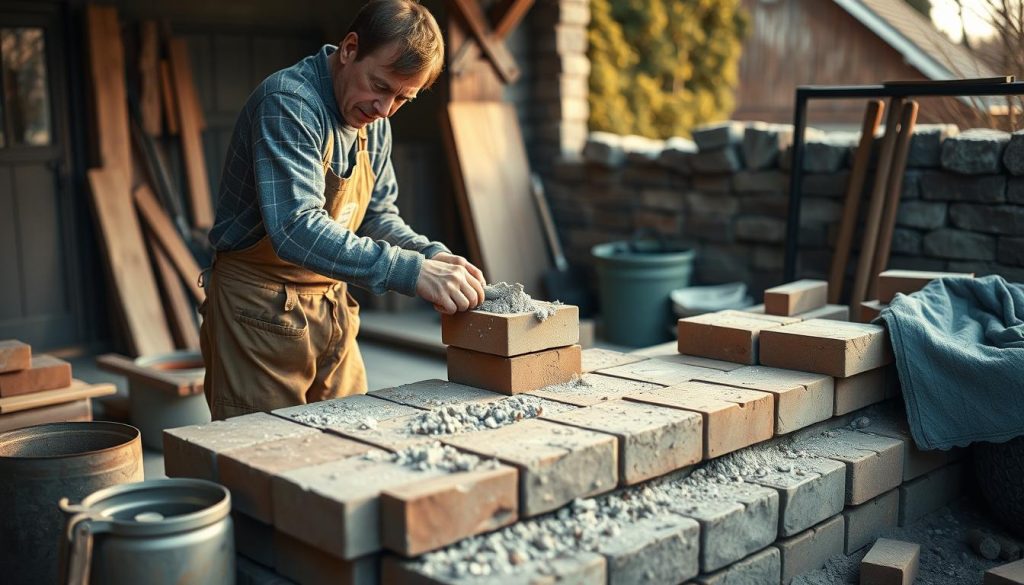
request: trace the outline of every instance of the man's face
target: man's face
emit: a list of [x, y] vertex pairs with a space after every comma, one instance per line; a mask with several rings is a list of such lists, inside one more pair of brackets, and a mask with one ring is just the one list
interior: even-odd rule
[[397, 56], [397, 48], [394, 43], [381, 47], [357, 61], [358, 39], [356, 33], [349, 33], [338, 48], [337, 65], [333, 73], [333, 87], [338, 106], [344, 121], [350, 126], [358, 129], [380, 118], [390, 117], [403, 105], [415, 98], [426, 82], [427, 71], [408, 76], [399, 75], [390, 67]]

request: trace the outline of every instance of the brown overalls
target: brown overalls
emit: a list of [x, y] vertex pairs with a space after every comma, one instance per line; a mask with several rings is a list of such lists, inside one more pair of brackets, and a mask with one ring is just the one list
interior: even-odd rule
[[[362, 358], [355, 340], [359, 325], [358, 305], [347, 291], [347, 285], [278, 258], [267, 235], [257, 243], [243, 250], [219, 252], [205, 282], [207, 298], [200, 311], [204, 317], [201, 329], [201, 349], [206, 366], [205, 393], [214, 420], [366, 392], [367, 382]], [[323, 160], [325, 208], [331, 217], [355, 233], [365, 216], [375, 179], [367, 149], [366, 127], [359, 130], [357, 160], [348, 178], [339, 178], [331, 169], [334, 147], [333, 131], [329, 135], [326, 155]]]

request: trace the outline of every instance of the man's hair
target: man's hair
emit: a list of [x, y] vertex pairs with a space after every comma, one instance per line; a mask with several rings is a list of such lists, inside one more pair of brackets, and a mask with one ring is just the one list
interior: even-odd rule
[[428, 75], [424, 88], [430, 87], [440, 75], [444, 60], [444, 46], [442, 34], [436, 21], [429, 11], [415, 0], [371, 0], [358, 12], [347, 33], [356, 33], [358, 37], [357, 61], [379, 49], [392, 43], [397, 43], [397, 56], [391, 66], [396, 73], [405, 76], [417, 74], [426, 71]]

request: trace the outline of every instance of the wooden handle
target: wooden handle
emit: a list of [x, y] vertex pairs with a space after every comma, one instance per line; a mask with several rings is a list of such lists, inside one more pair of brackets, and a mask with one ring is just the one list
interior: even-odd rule
[[536, 204], [551, 250], [556, 268], [561, 272], [566, 272], [568, 269], [568, 264], [559, 240], [555, 224], [551, 215], [550, 209], [547, 203], [542, 182], [539, 176], [535, 174], [531, 174], [532, 191]]

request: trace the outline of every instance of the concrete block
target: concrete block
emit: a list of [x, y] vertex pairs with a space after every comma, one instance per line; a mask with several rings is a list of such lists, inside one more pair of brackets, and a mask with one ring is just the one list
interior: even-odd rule
[[384, 547], [407, 557], [417, 556], [474, 535], [492, 531], [513, 523], [518, 519], [518, 474], [516, 468], [500, 465], [494, 468], [456, 473], [384, 490], [381, 494], [381, 538]]
[[842, 428], [829, 431], [797, 442], [793, 447], [817, 456], [831, 458], [846, 464], [846, 504], [851, 505], [861, 504], [881, 494], [893, 489], [902, 483], [904, 446], [901, 440], [867, 434]]
[[367, 393], [370, 396], [387, 400], [415, 408], [428, 410], [456, 404], [479, 403], [483, 404], [505, 399], [507, 395], [494, 392], [483, 389], [438, 379], [431, 379], [389, 388], [380, 389]]
[[634, 354], [628, 354], [600, 348], [591, 348], [582, 350], [582, 372], [587, 373], [644, 360], [647, 357]]
[[28, 368], [0, 374], [0, 397], [8, 397], [49, 390], [65, 388], [71, 385], [72, 376], [71, 365], [63, 360], [45, 354], [32, 357]]
[[742, 145], [745, 160], [749, 169], [764, 169], [773, 168], [777, 166], [780, 153], [792, 144], [793, 132], [793, 125], [784, 124], [769, 124], [761, 122], [754, 122], [747, 125], [743, 138]]
[[745, 133], [745, 126], [742, 122], [730, 121], [702, 125], [693, 129], [692, 134], [693, 140], [700, 151], [708, 151], [741, 144]]
[[785, 434], [830, 418], [833, 412], [834, 384], [832, 377], [819, 374], [759, 366], [747, 366], [728, 372], [722, 372], [707, 376], [702, 376], [697, 380], [711, 383], [732, 386], [771, 393], [775, 400], [775, 415], [774, 430], [775, 434]]
[[816, 319], [776, 328], [764, 330], [761, 336], [760, 361], [763, 365], [817, 373], [838, 377], [846, 377], [889, 364], [893, 361], [892, 349], [886, 332], [883, 326]]
[[252, 518], [248, 515], [233, 511], [231, 515], [233, 524], [233, 530], [235, 545], [235, 552], [272, 569], [276, 567], [276, 554], [274, 544], [275, 530], [272, 525]]
[[955, 278], [960, 277], [973, 278], [974, 273], [935, 272], [908, 270], [887, 270], [878, 274], [877, 291], [878, 301], [882, 304], [890, 303], [897, 293], [910, 294], [920, 290], [932, 280], [943, 278]]
[[672, 355], [655, 356], [653, 359], [659, 359], [673, 363], [704, 368], [721, 371], [731, 371], [743, 367], [743, 364], [732, 362], [682, 354], [678, 354], [677, 341], [669, 342], [672, 346]]
[[948, 504], [960, 496], [963, 486], [963, 463], [954, 463], [947, 466], [900, 485], [899, 492], [900, 505], [899, 510], [899, 526], [906, 526], [920, 519], [926, 515]]
[[612, 585], [631, 585], [639, 583], [679, 583], [698, 574], [699, 564], [698, 552], [700, 528], [698, 522], [688, 518], [675, 516], [666, 516], [645, 519], [628, 526], [621, 532], [602, 543], [597, 551], [605, 556], [607, 564], [607, 584]]
[[318, 433], [271, 441], [224, 451], [217, 454], [217, 482], [231, 490], [233, 509], [243, 513], [261, 522], [269, 524], [273, 522], [272, 491], [272, 479], [276, 475], [283, 472], [365, 454], [377, 450], [365, 444], [324, 433]]
[[333, 556], [277, 530], [275, 534], [275, 546], [277, 558], [277, 572], [301, 585], [375, 585], [380, 582], [380, 555], [368, 555], [357, 559], [347, 560]]
[[815, 525], [830, 517], [841, 513], [845, 503], [845, 486], [846, 472], [844, 463], [824, 458], [803, 458], [793, 460], [792, 467], [801, 473], [785, 473], [777, 471], [771, 471], [765, 475], [747, 478], [746, 481], [774, 489], [779, 492], [779, 537], [785, 537], [794, 535]]
[[854, 506], [848, 506], [843, 513], [845, 520], [845, 544], [844, 553], [849, 555], [872, 543], [879, 535], [888, 529], [896, 527], [898, 518], [899, 499], [897, 490], [892, 490], [874, 499], [862, 504]]
[[320, 433], [315, 429], [265, 413], [254, 413], [247, 415], [201, 425], [194, 425], [164, 430], [163, 440], [165, 473], [170, 477], [190, 477], [218, 481], [217, 453], [281, 439], [315, 435]]
[[889, 305], [880, 301], [876, 299], [877, 300], [862, 301], [860, 305], [860, 312], [858, 321], [862, 323], [869, 323], [879, 316], [882, 310], [886, 308]]
[[983, 585], [1024, 585], [1024, 560], [1019, 560], [1014, 562], [1009, 563], [990, 569], [985, 572]]
[[31, 364], [31, 348], [29, 345], [17, 340], [10, 339], [8, 340], [0, 340], [0, 374], [12, 372], [29, 368]]
[[699, 462], [703, 455], [703, 429], [702, 416], [698, 413], [637, 402], [614, 400], [550, 416], [543, 416], [547, 420], [613, 435], [618, 438], [619, 481], [621, 485], [632, 485]]
[[787, 585], [797, 576], [823, 567], [830, 558], [843, 554], [845, 536], [843, 515], [837, 515], [819, 524], [792, 537], [781, 540], [776, 543], [781, 555], [781, 575], [783, 585]]
[[779, 549], [775, 547], [769, 547], [710, 575], [703, 575], [695, 580], [702, 585], [770, 585], [780, 583], [781, 575], [781, 558]]
[[883, 401], [895, 392], [894, 387], [898, 385], [898, 381], [894, 364], [844, 378], [835, 378], [835, 399], [834, 416], [840, 416]]
[[492, 457], [519, 469], [520, 517], [531, 517], [556, 509], [576, 498], [586, 497], [612, 490], [618, 483], [617, 439], [613, 436], [571, 427], [543, 420], [527, 420], [513, 425], [443, 438], [443, 442], [483, 457]]
[[713, 495], [702, 497], [687, 498], [681, 501], [676, 511], [699, 522], [701, 527], [700, 540], [700, 568], [702, 573], [710, 573], [727, 566], [774, 542], [777, 536], [778, 518], [778, 493], [774, 490], [755, 485], [739, 483], [735, 484], [719, 484]]
[[715, 370], [664, 360], [647, 359], [647, 360], [600, 370], [599, 374], [667, 386], [685, 382], [715, 372]]
[[904, 447], [903, 462], [903, 482], [909, 481], [941, 468], [961, 458], [963, 450], [959, 449], [926, 451], [918, 448], [913, 439], [904, 413], [899, 408], [873, 414], [870, 420], [870, 425], [861, 430], [866, 433], [877, 435], [902, 441]]
[[272, 411], [274, 415], [318, 429], [331, 430], [343, 432], [365, 426], [369, 426], [394, 418], [415, 414], [422, 410], [367, 395], [353, 395], [347, 397], [285, 408]]
[[774, 425], [774, 402], [772, 394], [698, 382], [690, 382], [674, 386], [629, 395], [624, 398], [629, 400], [692, 411], [701, 414], [703, 422], [704, 459], [710, 459], [771, 438]]
[[553, 384], [568, 382], [581, 374], [581, 349], [579, 345], [564, 347], [510, 357], [502, 357], [449, 346], [447, 353], [448, 376], [451, 381], [507, 394], [518, 394]]
[[745, 364], [756, 364], [759, 352], [758, 347], [759, 336], [762, 331], [779, 327], [783, 324], [757, 317], [756, 313], [748, 315], [712, 313], [678, 320], [678, 353]]
[[1000, 173], [1002, 169], [1002, 160], [1004, 152], [1010, 140], [1010, 134], [1004, 131], [980, 128], [974, 128], [948, 138], [942, 142], [941, 155], [941, 163], [943, 168], [959, 173], [972, 175]]
[[656, 384], [599, 374], [584, 374], [580, 379], [566, 383], [547, 386], [531, 391], [529, 395], [541, 397], [550, 400], [577, 406], [588, 406], [619, 398], [625, 395], [661, 387]]
[[824, 307], [827, 303], [828, 282], [820, 280], [803, 279], [767, 289], [764, 294], [764, 301], [766, 314], [785, 316], [791, 316]]
[[860, 584], [865, 585], [911, 585], [917, 577], [920, 561], [920, 544], [881, 538], [876, 541], [860, 564]]
[[431, 573], [420, 562], [403, 560], [396, 557], [383, 557], [381, 583], [411, 585], [586, 585], [606, 583], [608, 578], [606, 561], [604, 556], [594, 553], [580, 553], [571, 557], [526, 563], [518, 567], [514, 573], [498, 575], [439, 575]]
[[509, 314], [499, 314], [476, 310], [441, 316], [442, 343], [461, 348], [505, 357], [509, 357], [577, 344], [579, 340], [579, 308], [572, 305], [559, 305], [537, 302], [543, 308], [553, 310], [551, 314], [542, 320], [533, 312]]

